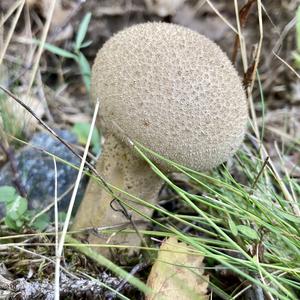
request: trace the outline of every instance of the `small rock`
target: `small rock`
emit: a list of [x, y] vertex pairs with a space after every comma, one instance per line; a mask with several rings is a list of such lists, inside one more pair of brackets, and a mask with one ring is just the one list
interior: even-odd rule
[[[21, 149], [15, 156], [15, 162], [19, 175], [19, 181], [26, 190], [29, 209], [33, 209], [39, 211], [54, 202], [54, 191], [55, 175], [53, 157], [38, 149], [42, 149], [64, 160], [64, 162], [56, 160], [57, 168], [57, 180], [58, 188], [57, 190], [58, 198], [70, 188], [75, 183], [78, 171], [70, 165], [73, 165], [78, 167], [80, 163], [80, 159], [75, 156], [69, 149], [54, 137], [47, 133], [36, 133], [33, 137], [29, 145]], [[4, 165], [0, 171], [0, 186], [8, 185], [13, 186], [12, 179], [12, 173], [10, 164], [9, 162]], [[56, 133], [67, 142], [71, 144], [76, 144], [77, 140], [75, 135], [65, 130], [57, 130]], [[62, 199], [59, 203], [59, 211], [67, 211], [73, 188]], [[78, 207], [86, 186], [87, 180], [83, 179], [80, 185], [77, 196], [74, 210]], [[0, 217], [4, 216], [4, 208], [1, 202], [0, 211]], [[50, 210], [52, 216], [53, 209]]]

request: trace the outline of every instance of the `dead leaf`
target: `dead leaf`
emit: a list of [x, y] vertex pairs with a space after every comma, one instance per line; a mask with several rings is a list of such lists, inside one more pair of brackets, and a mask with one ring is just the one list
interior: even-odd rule
[[[53, 16], [51, 21], [51, 25], [50, 30], [54, 30], [56, 27], [60, 27], [66, 25], [66, 23], [69, 19], [70, 14], [73, 12], [73, 8], [71, 7], [67, 9], [64, 8], [61, 0], [56, 0]], [[27, 0], [27, 4], [31, 7], [38, 7], [40, 11], [44, 18], [46, 18], [48, 14], [49, 8], [53, 0]]]
[[174, 15], [179, 8], [185, 1], [186, 0], [145, 0], [146, 5], [149, 12], [154, 13], [161, 17], [165, 17], [169, 15]]
[[204, 266], [202, 262], [204, 258], [197, 253], [192, 247], [182, 242], [180, 242], [174, 237], [170, 237], [161, 245], [158, 257], [152, 268], [147, 281], [148, 286], [153, 290], [152, 294], [146, 297], [146, 300], [191, 300], [208, 299], [207, 290], [209, 280], [208, 276], [204, 276]]
[[[199, 17], [199, 16], [193, 7], [185, 3], [176, 13], [172, 20], [174, 23], [182, 25], [191, 29], [199, 33], [204, 35], [214, 41], [219, 41], [224, 40], [224, 36], [230, 35], [230, 38], [227, 40], [232, 40], [230, 28], [224, 25], [224, 23], [219, 17], [207, 11], [207, 15]], [[201, 13], [204, 14], [205, 10], [201, 8]]]

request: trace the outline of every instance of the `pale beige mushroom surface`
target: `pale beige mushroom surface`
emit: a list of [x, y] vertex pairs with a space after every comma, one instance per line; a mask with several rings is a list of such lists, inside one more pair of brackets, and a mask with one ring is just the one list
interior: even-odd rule
[[[146, 23], [129, 27], [110, 38], [99, 51], [95, 60], [92, 72], [92, 98], [100, 100], [100, 125], [105, 138], [103, 152], [97, 164], [97, 170], [108, 182], [129, 193], [150, 203], [155, 204], [158, 192], [163, 182], [152, 170], [148, 164], [133, 150], [128, 141], [136, 141], [166, 158], [190, 168], [200, 171], [210, 170], [229, 159], [237, 150], [243, 141], [248, 115], [246, 98], [239, 76], [225, 53], [213, 42], [198, 33], [178, 25], [163, 23]], [[91, 180], [86, 194], [75, 220], [74, 228], [110, 226], [128, 222], [123, 214], [111, 208], [112, 196], [103, 189], [96, 180]], [[140, 245], [140, 237], [136, 234], [125, 234], [121, 231], [110, 238], [109, 243], [136, 246]], [[126, 203], [149, 217], [153, 210], [132, 202], [128, 196], [118, 193]], [[105, 240], [91, 234], [88, 240], [93, 243], [105, 243]], [[126, 208], [133, 213], [133, 220], [138, 221], [144, 218], [130, 208]], [[167, 170], [166, 165], [156, 160], [163, 170]], [[138, 229], [144, 229], [146, 225], [138, 225]], [[100, 252], [108, 255], [107, 249]]]

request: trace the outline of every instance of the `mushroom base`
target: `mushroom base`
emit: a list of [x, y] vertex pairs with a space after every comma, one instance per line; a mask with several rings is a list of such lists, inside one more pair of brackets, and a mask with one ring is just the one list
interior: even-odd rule
[[[112, 233], [103, 235], [100, 230], [99, 234], [89, 232], [88, 237], [89, 243], [93, 244], [106, 245], [103, 247], [95, 247], [96, 251], [107, 257], [111, 257], [118, 247], [108, 247], [108, 245], [113, 245], [130, 246], [126, 252], [131, 254], [136, 250], [135, 246], [140, 246], [142, 241], [142, 236], [136, 232], [130, 233], [124, 232], [124, 229], [131, 229], [144, 230], [147, 226], [147, 220], [143, 215], [150, 218], [154, 210], [142, 204], [137, 200], [127, 195], [124, 192], [153, 204], [155, 204], [158, 193], [163, 183], [163, 181], [153, 172], [148, 163], [139, 157], [134, 155], [133, 150], [129, 148], [126, 144], [117, 139], [114, 135], [109, 134], [106, 137], [101, 157], [96, 166], [98, 172], [112, 188], [115, 196], [124, 201], [123, 205], [131, 217], [134, 226], [124, 214], [120, 205], [114, 198], [98, 181], [91, 179], [86, 192], [75, 219], [72, 230], [76, 230], [89, 227], [98, 228], [110, 228]], [[115, 187], [125, 192], [117, 191], [114, 187]]]

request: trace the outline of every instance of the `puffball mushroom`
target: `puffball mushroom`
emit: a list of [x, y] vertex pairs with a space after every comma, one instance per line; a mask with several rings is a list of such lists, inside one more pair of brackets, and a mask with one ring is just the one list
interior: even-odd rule
[[[178, 25], [163, 23], [147, 23], [130, 27], [118, 33], [108, 40], [99, 51], [95, 60], [92, 72], [92, 97], [100, 100], [100, 123], [105, 140], [101, 157], [97, 164], [97, 170], [109, 183], [139, 198], [154, 204], [163, 181], [155, 174], [147, 162], [142, 159], [127, 142], [128, 139], [136, 141], [166, 158], [184, 166], [201, 171], [209, 170], [224, 162], [236, 152], [243, 140], [248, 115], [245, 95], [237, 72], [224, 52], [213, 42], [198, 33]], [[86, 194], [75, 220], [75, 228], [113, 226], [128, 221], [122, 213], [111, 208], [112, 196], [108, 193], [95, 181], [91, 180]], [[131, 208], [127, 207], [139, 229], [146, 228], [137, 221], [144, 219], [135, 210], [147, 216], [151, 215], [152, 209], [140, 204], [135, 200], [123, 194], [121, 196]], [[141, 239], [135, 234], [125, 234], [120, 232], [110, 237], [109, 244], [128, 244], [134, 246], [139, 245]], [[93, 243], [105, 243], [99, 236], [91, 234], [88, 240]], [[106, 255], [108, 250], [99, 250]]]

